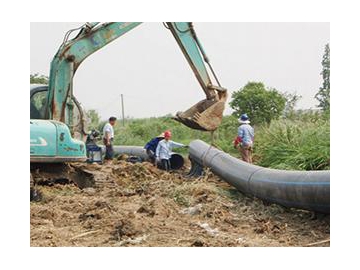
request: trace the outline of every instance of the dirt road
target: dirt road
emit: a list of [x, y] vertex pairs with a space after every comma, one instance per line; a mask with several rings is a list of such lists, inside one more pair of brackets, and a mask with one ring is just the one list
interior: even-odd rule
[[203, 178], [184, 178], [185, 170], [178, 173], [167, 173], [159, 170], [148, 163], [134, 164], [116, 160], [111, 164], [103, 165], [75, 164], [49, 169], [39, 167], [32, 170], [33, 179], [42, 196], [39, 200], [30, 202], [31, 228], [31, 246], [308, 246], [330, 246], [330, 215], [316, 215], [307, 211], [288, 209], [275, 205], [266, 205], [260, 200], [246, 197], [208, 171]]

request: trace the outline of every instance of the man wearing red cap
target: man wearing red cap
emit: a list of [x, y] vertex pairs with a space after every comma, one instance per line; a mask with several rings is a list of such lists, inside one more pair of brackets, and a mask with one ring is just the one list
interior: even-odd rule
[[164, 139], [158, 143], [158, 145], [156, 149], [156, 159], [161, 162], [161, 168], [167, 171], [169, 171], [171, 167], [170, 160], [172, 154], [172, 150], [173, 148], [182, 147], [186, 147], [186, 145], [172, 141], [170, 139], [172, 135], [170, 131], [165, 131], [164, 134]]

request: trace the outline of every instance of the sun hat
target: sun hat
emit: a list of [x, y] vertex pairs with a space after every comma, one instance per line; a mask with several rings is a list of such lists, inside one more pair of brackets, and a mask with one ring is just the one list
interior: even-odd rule
[[238, 120], [239, 123], [242, 124], [249, 124], [250, 122], [248, 115], [245, 113], [243, 114], [242, 114], [240, 118]]
[[163, 132], [156, 137], [158, 138], [164, 138], [165, 137], [165, 133], [164, 135], [165, 132]]

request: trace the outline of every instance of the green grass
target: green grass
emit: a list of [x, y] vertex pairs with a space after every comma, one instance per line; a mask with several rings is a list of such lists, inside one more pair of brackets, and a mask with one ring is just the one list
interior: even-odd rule
[[321, 120], [314, 122], [280, 120], [274, 122], [268, 127], [261, 127], [256, 131], [255, 148], [255, 152], [259, 159], [257, 162], [260, 166], [282, 169], [311, 170], [323, 170], [330, 169], [330, 124], [328, 120]]
[[[254, 151], [255, 163], [261, 166], [280, 169], [311, 170], [324, 170], [330, 168], [330, 121], [322, 118], [317, 115], [313, 117], [308, 117], [304, 115], [293, 120], [283, 119], [274, 121], [268, 126], [255, 126], [255, 140]], [[160, 117], [158, 118], [134, 119], [128, 119], [123, 127], [119, 121], [115, 127], [115, 144], [124, 145], [136, 145], [143, 146], [148, 141], [162, 132], [168, 129], [172, 131], [174, 141], [180, 142], [188, 145], [193, 140], [200, 139], [206, 142], [210, 143], [211, 139], [210, 133], [193, 130], [167, 117]], [[237, 133], [238, 124], [237, 119], [233, 116], [225, 116], [221, 125], [215, 133], [215, 145], [222, 150], [229, 153], [235, 157], [239, 157], [238, 150], [233, 148], [232, 142]], [[187, 154], [187, 149], [173, 149], [182, 154]]]

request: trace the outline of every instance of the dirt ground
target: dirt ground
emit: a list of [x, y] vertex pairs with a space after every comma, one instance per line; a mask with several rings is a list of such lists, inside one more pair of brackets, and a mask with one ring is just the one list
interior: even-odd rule
[[38, 194], [30, 204], [31, 246], [199, 246], [326, 246], [330, 246], [330, 216], [317, 214], [301, 210], [289, 209], [273, 204], [269, 205], [257, 199], [246, 197], [210, 172], [199, 178], [185, 178], [188, 167], [181, 171], [169, 173], [159, 170], [147, 162], [134, 164], [121, 160], [115, 160], [107, 165], [91, 164], [77, 164], [50, 167], [33, 166], [31, 173]]

